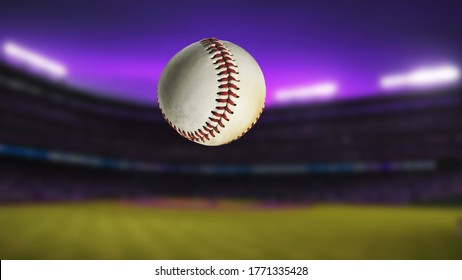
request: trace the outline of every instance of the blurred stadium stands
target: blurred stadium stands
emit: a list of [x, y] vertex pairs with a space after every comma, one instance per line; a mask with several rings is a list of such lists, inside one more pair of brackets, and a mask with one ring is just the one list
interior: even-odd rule
[[48, 82], [0, 63], [0, 202], [7, 202], [149, 197], [155, 195], [175, 196], [248, 197], [277, 201], [380, 203], [404, 203], [432, 201], [462, 195], [462, 178], [460, 164], [462, 157], [462, 100], [461, 89], [385, 94], [360, 100], [338, 101], [313, 105], [268, 108], [256, 126], [240, 140], [229, 145], [211, 148], [192, 143], [182, 138], [166, 124], [154, 103], [141, 105], [106, 99], [84, 91], [71, 88], [62, 83]]

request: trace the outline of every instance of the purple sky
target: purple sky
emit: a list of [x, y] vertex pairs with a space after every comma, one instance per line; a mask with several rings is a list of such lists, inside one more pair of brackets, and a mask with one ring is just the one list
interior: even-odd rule
[[275, 90], [328, 81], [336, 81], [339, 85], [339, 98], [378, 94], [378, 79], [382, 74], [404, 71], [420, 66], [447, 63], [461, 65], [462, 57], [462, 5], [457, 1], [387, 0], [349, 1], [345, 0], [335, 1], [324, 0], [314, 1], [245, 1], [241, 0], [225, 1], [166, 1], [158, 2], [150, 0], [128, 1], [115, 0], [109, 1], [16, 1], [2, 0], [0, 11], [0, 41], [11, 40], [57, 60], [66, 65], [69, 71], [68, 83], [120, 98], [146, 103], [155, 103], [156, 84], [163, 67], [174, 54], [187, 45], [206, 37], [214, 37], [233, 42], [247, 49], [258, 61], [265, 75], [270, 103]]

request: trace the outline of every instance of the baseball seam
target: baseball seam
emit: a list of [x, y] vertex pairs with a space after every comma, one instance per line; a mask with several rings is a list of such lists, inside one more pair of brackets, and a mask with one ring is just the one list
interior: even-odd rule
[[[177, 127], [170, 121], [160, 108], [162, 115], [169, 125], [185, 138], [194, 142], [204, 142], [213, 138], [220, 133], [220, 129], [225, 127], [224, 121], [229, 121], [229, 115], [235, 114], [231, 107], [237, 106], [236, 99], [240, 98], [236, 91], [239, 91], [239, 81], [236, 76], [239, 74], [238, 67], [234, 62], [233, 55], [227, 47], [220, 41], [214, 38], [210, 38], [199, 41], [210, 56], [217, 71], [218, 81], [218, 89], [216, 101], [217, 105], [210, 115], [205, 123], [201, 128], [194, 131], [186, 131]], [[240, 138], [253, 127], [263, 112], [264, 105], [255, 121], [240, 135], [234, 139], [228, 142], [229, 143]]]

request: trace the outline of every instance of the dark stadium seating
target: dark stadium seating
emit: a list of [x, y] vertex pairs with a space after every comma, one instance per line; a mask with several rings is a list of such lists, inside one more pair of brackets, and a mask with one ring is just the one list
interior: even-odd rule
[[461, 177], [458, 172], [462, 155], [462, 89], [451, 89], [447, 91], [385, 95], [367, 99], [344, 101], [313, 105], [268, 108], [256, 126], [240, 140], [229, 145], [218, 147], [204, 147], [182, 138], [166, 124], [155, 104], [134, 104], [104, 98], [72, 88], [64, 84], [48, 82], [23, 73], [0, 63], [0, 145], [10, 145], [54, 152], [102, 158], [168, 164], [185, 164], [189, 165], [224, 164], [252, 165], [259, 164], [323, 164], [375, 162], [418, 161], [430, 160], [437, 163], [437, 169], [428, 174], [422, 172], [380, 173], [353, 175], [274, 175], [229, 176], [223, 179], [220, 174], [156, 174], [102, 170], [93, 166], [77, 167], [11, 158], [12, 154], [0, 155], [1, 162], [0, 201], [83, 199], [107, 197], [128, 197], [148, 195], [185, 195], [246, 196], [270, 199], [287, 199], [309, 201], [344, 201], [368, 203], [404, 203], [429, 200], [438, 197], [460, 194]]
[[[49, 149], [110, 157], [168, 162], [309, 162], [449, 158], [461, 158], [462, 124], [460, 120], [462, 112], [462, 98], [458, 89], [441, 93], [409, 94], [402, 96], [387, 96], [366, 100], [342, 102], [313, 106], [304, 106], [288, 108], [267, 109], [254, 129], [242, 140], [226, 146], [211, 148], [199, 146], [179, 137], [163, 120], [155, 104], [136, 105], [102, 99], [76, 92], [62, 85], [50, 84], [26, 76], [13, 70], [7, 71], [3, 65], [0, 80], [1, 91], [0, 100], [0, 142]], [[42, 92], [39, 96], [30, 92], [31, 87]], [[18, 88], [17, 83], [25, 84]], [[16, 86], [11, 86], [12, 80]]]
[[98, 199], [134, 199], [172, 196], [222, 198], [252, 198], [275, 203], [302, 203], [309, 204], [322, 202], [337, 203], [388, 204], [400, 204], [432, 202], [450, 197], [462, 197], [462, 173], [457, 171], [407, 172], [389, 174], [375, 173], [370, 174], [304, 175], [276, 175], [254, 176], [249, 175], [233, 176], [181, 174], [159, 174], [124, 172], [117, 172], [72, 166], [40, 164], [14, 159], [1, 159], [0, 164], [0, 203], [7, 203], [37, 201], [76, 201]]

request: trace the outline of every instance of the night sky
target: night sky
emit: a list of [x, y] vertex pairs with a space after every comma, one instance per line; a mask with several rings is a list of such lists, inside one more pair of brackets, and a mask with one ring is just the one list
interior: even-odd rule
[[66, 65], [69, 71], [67, 83], [116, 97], [144, 103], [155, 103], [156, 82], [164, 66], [174, 54], [189, 44], [207, 37], [214, 37], [238, 44], [251, 53], [259, 63], [266, 77], [269, 103], [276, 90], [328, 81], [338, 82], [340, 98], [379, 94], [378, 80], [382, 74], [404, 71], [420, 66], [429, 66], [447, 63], [462, 65], [462, 1], [392, 1], [328, 1], [252, 1], [248, 0], [218, 1], [154, 1], [150, 0], [126, 1], [119, 0], [105, 1], [16, 1], [2, 0], [0, 7], [0, 42], [10, 40], [50, 57]]

